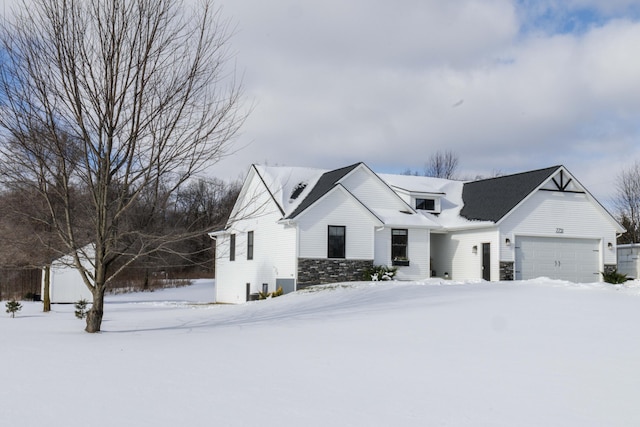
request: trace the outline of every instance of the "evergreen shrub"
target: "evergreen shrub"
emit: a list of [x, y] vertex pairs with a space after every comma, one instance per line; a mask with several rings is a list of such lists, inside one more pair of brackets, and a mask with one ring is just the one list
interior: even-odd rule
[[615, 270], [608, 272], [604, 272], [602, 273], [603, 277], [603, 280], [607, 283], [616, 284], [620, 284], [624, 283], [629, 280], [630, 280], [627, 276], [626, 274], [620, 273], [616, 270]]
[[390, 267], [383, 265], [374, 265], [364, 271], [363, 275], [363, 279], [369, 281], [383, 281], [394, 280], [397, 271], [397, 267]]
[[12, 301], [9, 301], [5, 304], [7, 313], [11, 314], [11, 317], [13, 318], [15, 317], [15, 313], [21, 310], [23, 308], [22, 307], [21, 303], [15, 300], [10, 300]]

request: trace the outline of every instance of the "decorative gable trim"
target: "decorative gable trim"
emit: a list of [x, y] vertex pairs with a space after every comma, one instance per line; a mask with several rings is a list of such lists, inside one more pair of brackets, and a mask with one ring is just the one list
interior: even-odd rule
[[574, 177], [568, 172], [564, 166], [561, 166], [560, 172], [566, 173], [569, 177], [571, 181], [567, 181], [567, 185], [571, 184], [571, 185], [575, 186], [575, 190], [567, 191], [566, 189], [565, 192], [577, 193], [581, 194], [585, 194], [587, 198], [591, 203], [595, 205], [598, 210], [606, 217], [607, 217], [614, 227], [618, 233], [622, 233], [626, 231], [626, 230], [620, 223], [598, 200]]
[[[511, 213], [517, 209], [529, 199], [538, 191], [550, 191], [580, 194], [585, 194], [587, 198], [611, 223], [617, 231], [621, 233], [625, 231], [624, 227], [610, 213], [575, 177], [568, 172], [564, 166], [559, 166], [557, 173], [551, 176], [530, 193], [519, 203], [499, 220], [496, 224], [502, 223]], [[550, 187], [551, 186], [555, 187], [555, 189]]]
[[585, 192], [584, 188], [562, 167], [557, 174], [556, 174], [549, 180], [538, 189], [542, 191], [563, 192], [580, 194], [584, 194]]

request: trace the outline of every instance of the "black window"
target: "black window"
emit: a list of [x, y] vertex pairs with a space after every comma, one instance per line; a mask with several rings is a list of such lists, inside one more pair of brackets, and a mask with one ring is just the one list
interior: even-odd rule
[[249, 231], [247, 235], [247, 260], [253, 260], [254, 246], [254, 233], [253, 231]]
[[345, 258], [345, 244], [346, 226], [333, 226], [329, 225], [328, 228], [328, 258]]
[[425, 199], [417, 198], [416, 201], [416, 208], [417, 210], [421, 210], [434, 211], [435, 209], [435, 199]]
[[392, 229], [392, 260], [407, 260], [408, 258], [407, 254], [408, 238], [408, 229]]
[[230, 261], [235, 261], [235, 252], [236, 240], [236, 236], [235, 234], [231, 234], [230, 237]]

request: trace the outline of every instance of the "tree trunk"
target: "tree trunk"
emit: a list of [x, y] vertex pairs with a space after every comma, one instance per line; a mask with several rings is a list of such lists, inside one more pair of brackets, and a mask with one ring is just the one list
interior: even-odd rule
[[44, 268], [44, 288], [42, 297], [43, 299], [43, 312], [49, 312], [51, 311], [50, 288], [51, 266], [47, 264]]
[[86, 322], [86, 326], [85, 331], [91, 333], [100, 332], [101, 324], [103, 316], [104, 300], [105, 286], [96, 286], [96, 288], [93, 292], [93, 300], [92, 307], [87, 313]]

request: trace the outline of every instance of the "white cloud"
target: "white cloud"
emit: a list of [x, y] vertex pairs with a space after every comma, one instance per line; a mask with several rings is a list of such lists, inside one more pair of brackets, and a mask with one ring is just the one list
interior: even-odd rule
[[[280, 44], [261, 39], [260, 65], [250, 72], [249, 84], [259, 104], [245, 131], [255, 144], [233, 161], [262, 161], [332, 167], [360, 160], [386, 171], [419, 170], [432, 152], [443, 147], [459, 152], [462, 168], [471, 175], [499, 170], [507, 172], [564, 163], [577, 175], [594, 177], [601, 173], [603, 163], [612, 165], [638, 153], [634, 143], [638, 137], [640, 64], [634, 51], [640, 44], [640, 24], [626, 19], [611, 20], [577, 34], [520, 33], [514, 5], [509, 2], [428, 2], [418, 5], [402, 1], [395, 12], [374, 6], [352, 7], [333, 20], [330, 4], [323, 14], [316, 7], [297, 12], [305, 19], [289, 27], [286, 17], [277, 21], [294, 40], [279, 39]], [[357, 49], [366, 40], [381, 40], [375, 31], [387, 17], [387, 25], [383, 30], [386, 40]], [[313, 43], [302, 43], [293, 36], [308, 27]], [[241, 51], [239, 58], [245, 58], [247, 68], [256, 64]], [[326, 46], [319, 35], [327, 33]], [[584, 184], [602, 185], [594, 179]], [[315, 15], [317, 22], [308, 22]]]
[[[448, 1], [433, 0], [300, 2], [292, 0], [222, 0], [223, 13], [239, 25], [237, 33], [231, 41], [239, 70], [244, 73], [246, 93], [255, 106], [238, 144], [251, 144], [212, 169], [213, 174], [234, 178], [252, 162], [336, 168], [359, 160], [387, 173], [420, 168], [436, 149], [448, 148], [460, 154], [460, 169], [468, 176], [496, 171], [512, 172], [564, 163], [595, 195], [605, 198], [615, 180], [615, 167], [640, 156], [640, 80], [640, 55], [640, 24], [635, 14], [639, 1], [553, 0], [470, 0]], [[551, 27], [565, 31], [545, 31], [545, 19], [553, 21]], [[563, 20], [579, 20], [563, 27]]]

